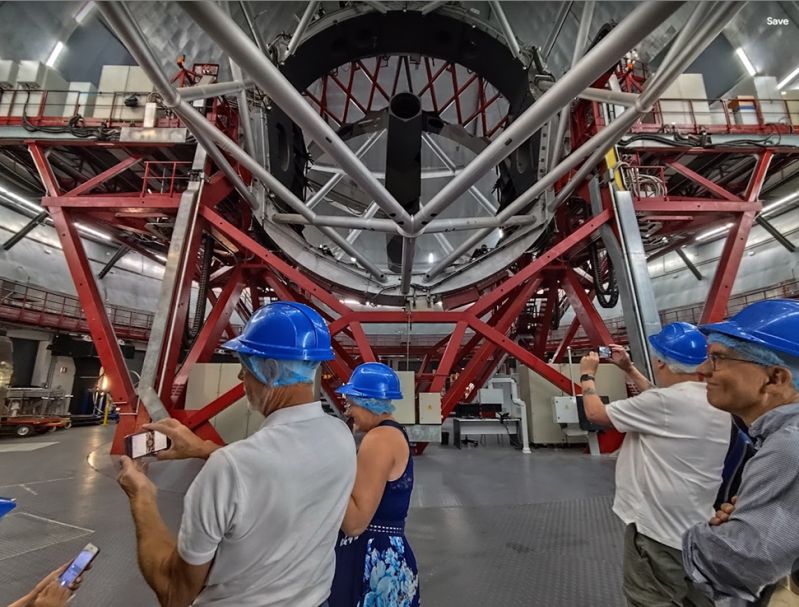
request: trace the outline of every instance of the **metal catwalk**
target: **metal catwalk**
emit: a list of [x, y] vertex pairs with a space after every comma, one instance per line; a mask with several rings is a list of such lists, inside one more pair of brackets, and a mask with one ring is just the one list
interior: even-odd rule
[[[593, 459], [574, 451], [540, 450], [527, 457], [490, 439], [485, 446], [459, 451], [452, 447], [432, 447], [416, 461], [417, 476], [407, 533], [419, 560], [423, 601], [428, 606], [472, 605], [506, 607], [615, 607], [623, 604], [621, 589], [622, 525], [610, 511], [615, 458]], [[158, 604], [138, 572], [134, 548], [134, 533], [126, 499], [113, 478], [106, 449], [114, 428], [77, 428], [24, 441], [0, 439], [0, 494], [18, 499], [18, 509], [0, 524], [0, 604], [4, 605], [25, 593], [44, 575], [73, 556], [89, 540], [103, 551], [72, 604], [78, 607], [144, 607]], [[182, 508], [182, 496], [198, 466], [191, 463], [155, 463], [150, 470], [162, 488], [158, 497], [167, 524], [176, 529]]]

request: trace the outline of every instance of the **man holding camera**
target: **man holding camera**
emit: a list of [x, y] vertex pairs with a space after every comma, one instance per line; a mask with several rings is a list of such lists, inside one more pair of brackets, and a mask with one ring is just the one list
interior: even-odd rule
[[710, 406], [697, 369], [707, 358], [706, 338], [692, 325], [679, 322], [668, 325], [659, 333], [649, 338], [653, 354], [653, 368], [657, 387], [653, 387], [635, 367], [622, 346], [611, 345], [611, 359], [643, 391], [638, 395], [604, 405], [600, 398], [594, 377], [601, 359], [595, 351], [583, 357], [580, 364], [582, 393], [586, 415], [591, 422], [626, 433], [616, 465], [616, 489], [613, 510], [626, 525], [625, 537], [623, 589], [630, 607], [670, 607], [674, 605], [712, 607], [713, 603], [692, 584], [684, 570], [681, 557], [682, 535], [690, 526], [708, 521], [714, 512], [713, 503], [720, 483], [723, 464], [730, 440], [732, 417]]

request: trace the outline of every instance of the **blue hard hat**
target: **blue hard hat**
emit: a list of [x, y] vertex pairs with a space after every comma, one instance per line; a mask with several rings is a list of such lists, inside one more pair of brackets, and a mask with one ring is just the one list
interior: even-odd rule
[[657, 352], [675, 361], [689, 365], [701, 365], [707, 358], [707, 343], [704, 335], [694, 325], [684, 322], [675, 322], [664, 326], [659, 333], [649, 336], [649, 342]]
[[0, 497], [0, 519], [16, 507], [16, 503], [15, 499], [11, 498], [4, 498]]
[[300, 303], [284, 301], [277, 301], [263, 306], [257, 310], [246, 324], [239, 336], [223, 344], [224, 349], [240, 354], [280, 360], [295, 360], [318, 361], [330, 360], [334, 358], [329, 330], [321, 315], [310, 307]]
[[384, 364], [375, 362], [360, 364], [353, 372], [348, 383], [338, 388], [336, 392], [344, 395], [389, 400], [402, 399], [399, 378], [393, 369]]
[[714, 332], [726, 335], [799, 358], [799, 301], [786, 299], [763, 300], [749, 305], [726, 321], [702, 325], [698, 328], [705, 334]]

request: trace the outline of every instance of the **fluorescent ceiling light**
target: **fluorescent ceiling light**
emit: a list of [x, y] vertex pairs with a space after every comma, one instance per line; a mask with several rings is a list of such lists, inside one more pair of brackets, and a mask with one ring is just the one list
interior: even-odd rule
[[356, 300], [352, 299], [344, 299], [340, 301], [342, 303], [350, 305], [360, 305], [360, 302]]
[[763, 207], [760, 214], [769, 212], [774, 209], [790, 202], [797, 200], [799, 197], [799, 190], [791, 194], [770, 203]]
[[53, 68], [59, 56], [65, 47], [63, 43], [59, 41], [56, 44], [53, 50], [47, 60], [46, 63], [47, 66]]
[[435, 259], [435, 257], [434, 253], [430, 252], [428, 256], [428, 263], [434, 263]]
[[1, 186], [0, 187], [0, 193], [13, 201], [18, 203], [22, 205], [26, 208], [38, 214], [44, 210], [42, 207], [27, 199]]
[[739, 59], [746, 69], [750, 76], [756, 76], [757, 72], [750, 60], [743, 50], [740, 46], [735, 52]]
[[89, 1], [84, 4], [75, 15], [74, 19], [79, 23], [82, 24], [95, 7], [95, 1]]
[[504, 234], [504, 233], [503, 229], [499, 228], [498, 230], [498, 234], [500, 239], [503, 238]]
[[155, 253], [154, 256], [157, 259], [165, 263], [167, 262], [167, 257], [161, 254]]
[[799, 75], [799, 66], [781, 81], [777, 84], [778, 89], [782, 89], [798, 75]]
[[87, 235], [93, 236], [93, 237], [107, 241], [111, 241], [112, 237], [109, 235], [102, 232], [98, 231], [79, 223], [75, 223], [75, 227], [80, 231]]
[[716, 235], [718, 235], [730, 229], [733, 225], [733, 223], [729, 223], [725, 225], [706, 232], [696, 237], [695, 241], [701, 241]]

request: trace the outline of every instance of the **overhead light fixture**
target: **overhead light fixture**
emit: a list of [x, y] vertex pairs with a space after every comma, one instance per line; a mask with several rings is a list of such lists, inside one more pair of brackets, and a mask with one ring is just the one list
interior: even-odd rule
[[352, 257], [350, 258], [352, 263], [355, 263], [357, 261], [355, 257]]
[[56, 61], [65, 47], [63, 43], [60, 41], [56, 43], [56, 44], [46, 62], [46, 65], [51, 68], [55, 66]]
[[165, 263], [167, 262], [167, 257], [161, 254], [155, 253], [154, 256], [157, 259]]
[[359, 300], [352, 299], [345, 299], [341, 300], [341, 304], [342, 303], [350, 305], [360, 305], [361, 302], [357, 301]]
[[74, 19], [80, 24], [82, 24], [95, 7], [95, 1], [87, 1], [83, 5], [75, 15]]
[[85, 234], [103, 240], [108, 241], [112, 241], [112, 237], [109, 235], [79, 223], [75, 223], [75, 227], [80, 231]]
[[750, 76], [756, 76], [757, 72], [750, 60], [743, 50], [740, 46], [735, 52], [739, 59], [746, 69]]
[[0, 194], [23, 206], [27, 209], [33, 212], [40, 213], [44, 210], [42, 207], [27, 199], [1, 186], [0, 187]]
[[760, 214], [767, 213], [776, 208], [794, 201], [799, 198], [799, 190], [782, 198], [772, 202], [763, 207]]
[[435, 261], [435, 257], [434, 253], [430, 252], [428, 256], [428, 263], [434, 263]]
[[723, 233], [724, 232], [729, 230], [733, 225], [733, 223], [729, 223], [725, 225], [718, 228], [713, 229], [697, 236], [695, 240], [697, 241], [701, 241]]
[[780, 89], [784, 88], [787, 84], [791, 82], [799, 73], [799, 66], [781, 81], [777, 84], [777, 88]]
[[498, 230], [498, 234], [500, 239], [503, 238], [504, 234], [504, 232], [502, 228], [499, 228]]
[[739, 47], [735, 52], [741, 62], [750, 76], [754, 76], [758, 73], [751, 61], [745, 53], [743, 49]]

